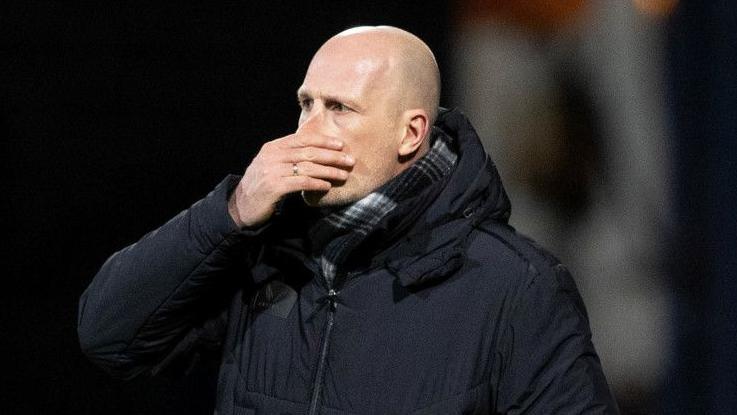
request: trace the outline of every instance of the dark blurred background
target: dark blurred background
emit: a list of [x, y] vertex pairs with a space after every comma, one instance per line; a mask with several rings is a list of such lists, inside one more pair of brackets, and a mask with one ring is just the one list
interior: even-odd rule
[[241, 173], [262, 143], [295, 130], [298, 112], [294, 96], [313, 53], [329, 36], [354, 25], [389, 23], [421, 36], [437, 54], [444, 80], [443, 106], [459, 106], [472, 118], [508, 186], [513, 205], [512, 224], [537, 239], [571, 266], [589, 310], [595, 343], [623, 413], [733, 413], [737, 407], [737, 165], [737, 27], [735, 7], [726, 1], [647, 0], [469, 1], [446, 2], [231, 2], [215, 5], [83, 5], [78, 2], [26, 1], [0, 5], [0, 133], [2, 149], [4, 256], [6, 268], [2, 293], [1, 413], [138, 414], [211, 414], [215, 369], [203, 365], [184, 378], [158, 378], [122, 383], [110, 379], [88, 362], [80, 352], [76, 335], [77, 299], [107, 257], [204, 196], [227, 173]]

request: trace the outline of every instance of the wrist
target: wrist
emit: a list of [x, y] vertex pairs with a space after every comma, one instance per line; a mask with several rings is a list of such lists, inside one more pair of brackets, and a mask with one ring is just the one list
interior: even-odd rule
[[240, 229], [244, 228], [246, 225], [241, 219], [238, 210], [236, 201], [236, 197], [237, 189], [231, 195], [228, 201], [227, 208], [228, 206], [228, 212], [235, 225]]

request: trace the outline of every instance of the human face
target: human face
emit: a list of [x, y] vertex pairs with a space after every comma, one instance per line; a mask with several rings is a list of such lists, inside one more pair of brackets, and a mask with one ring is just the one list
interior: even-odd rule
[[334, 137], [344, 142], [344, 152], [353, 156], [356, 161], [345, 182], [335, 182], [328, 192], [304, 192], [303, 197], [308, 204], [315, 206], [331, 206], [351, 203], [365, 196], [399, 173], [398, 150], [402, 131], [398, 106], [397, 82], [392, 82], [392, 64], [379, 52], [371, 51], [345, 40], [333, 40], [323, 45], [311, 62], [302, 85], [297, 92], [301, 110], [297, 134], [308, 131]]

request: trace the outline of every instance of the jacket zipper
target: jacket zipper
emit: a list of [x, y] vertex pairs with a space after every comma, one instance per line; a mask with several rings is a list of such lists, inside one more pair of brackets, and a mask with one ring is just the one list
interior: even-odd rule
[[337, 306], [337, 292], [333, 289], [329, 289], [328, 294], [328, 312], [327, 319], [324, 330], [317, 370], [314, 381], [309, 413], [311, 415], [317, 414], [317, 410], [320, 398], [327, 356], [330, 337], [334, 323], [335, 313]]

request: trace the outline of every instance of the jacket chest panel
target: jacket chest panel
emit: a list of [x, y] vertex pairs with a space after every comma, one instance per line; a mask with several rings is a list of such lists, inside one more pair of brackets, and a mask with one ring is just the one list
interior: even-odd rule
[[[412, 294], [397, 284], [390, 274], [380, 271], [358, 277], [350, 281], [338, 293], [325, 363], [320, 402], [338, 408], [373, 408], [381, 414], [380, 404], [392, 403], [394, 410], [399, 404], [405, 414], [460, 396], [488, 378], [493, 337], [488, 308], [476, 303], [465, 308], [460, 301], [469, 289], [467, 279], [454, 281]], [[294, 291], [295, 303], [286, 317], [263, 303], [263, 309], [244, 312], [237, 346], [240, 391], [235, 394], [245, 399], [244, 393], [258, 393], [292, 402], [308, 402], [314, 385], [328, 312], [324, 299], [326, 294], [322, 286], [310, 283]], [[288, 295], [275, 296], [274, 308], [281, 312]]]
[[363, 280], [364, 290], [358, 284], [343, 290], [345, 304], [338, 306], [326, 380], [325, 398], [343, 408], [375, 408], [377, 413], [407, 413], [461, 396], [478, 384], [488, 382], [496, 336], [490, 303], [464, 304], [463, 299], [468, 297], [469, 279], [456, 279], [412, 294], [396, 284], [381, 284], [379, 280], [391, 278], [385, 274]]

